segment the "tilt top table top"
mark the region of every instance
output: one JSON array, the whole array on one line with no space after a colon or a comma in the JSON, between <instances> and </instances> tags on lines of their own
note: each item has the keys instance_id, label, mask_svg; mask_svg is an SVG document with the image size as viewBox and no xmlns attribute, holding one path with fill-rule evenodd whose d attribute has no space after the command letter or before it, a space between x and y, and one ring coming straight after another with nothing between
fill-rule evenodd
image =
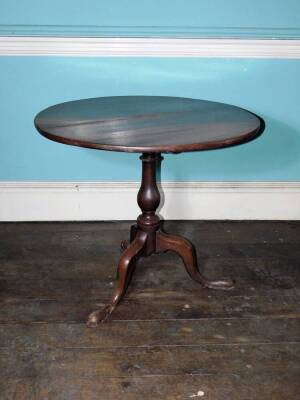
<instances>
[{"instance_id":1,"label":"tilt top table top","mask_svg":"<svg viewBox=\"0 0 300 400\"><path fill-rule=\"evenodd\" d=\"M220 148L244 143L258 136L263 131L263 121L257 116L246 110L230 105L202 100L174 97L146 96L119 96L94 98L68 102L52 106L40 112L35 119L35 126L40 133L49 139L66 144L104 150L142 153L142 181L137 197L138 204L142 211L135 224L131 226L129 242L124 240L121 244L122 253L117 267L117 283L110 302L102 309L98 309L90 314L87 321L88 327L94 327L107 320L124 296L133 272L136 259L160 252L173 251L180 256L190 277L206 288L221 290L233 289L233 281L229 279L211 280L202 275L198 267L195 247L184 237L162 232L160 219L156 212L160 202L160 194L156 182L157 169L162 159L161 153L175 153Z\"/></svg>"},{"instance_id":2,"label":"tilt top table top","mask_svg":"<svg viewBox=\"0 0 300 400\"><path fill-rule=\"evenodd\" d=\"M208 101L176 97L146 96L121 96L119 97L102 97L68 102L52 106L39 113L35 120L35 124L40 133L50 139L67 144L106 150L130 152L172 153L218 148L236 144L252 139L258 134L261 124L260 119L255 115L243 109L230 105Z\"/></svg>"}]
</instances>

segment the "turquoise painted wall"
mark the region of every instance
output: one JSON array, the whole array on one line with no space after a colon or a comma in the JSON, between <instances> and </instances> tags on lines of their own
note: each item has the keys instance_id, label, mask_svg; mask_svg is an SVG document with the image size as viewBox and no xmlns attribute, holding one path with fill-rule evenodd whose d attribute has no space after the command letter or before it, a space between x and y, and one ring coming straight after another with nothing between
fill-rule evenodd
<instances>
[{"instance_id":1,"label":"turquoise painted wall","mask_svg":"<svg viewBox=\"0 0 300 400\"><path fill-rule=\"evenodd\" d=\"M33 0L20 1L16 0L1 0L0 25L0 33L7 34L51 35L55 34L72 35L103 35L118 36L122 35L141 36L241 36L259 37L300 37L300 0L253 0L249 1L237 0L148 0L53 0L49 1Z\"/></svg>"},{"instance_id":2,"label":"turquoise painted wall","mask_svg":"<svg viewBox=\"0 0 300 400\"><path fill-rule=\"evenodd\" d=\"M265 119L267 127L265 132L258 140L239 147L215 151L165 156L163 179L172 180L262 180L300 180L300 108L299 104L300 82L300 60L242 59L123 58L27 57L0 57L0 180L139 180L139 156L90 150L61 145L42 138L33 128L33 119L36 113L47 106L63 101L88 97L132 94L185 96L226 102L247 108L260 115ZM170 1L116 0L54 0L50 1L30 0L21 2L16 0L0 0L0 35L142 36L290 38L300 38L300 0L254 0L246 2L239 0L174 0Z\"/></svg>"},{"instance_id":3,"label":"turquoise painted wall","mask_svg":"<svg viewBox=\"0 0 300 400\"><path fill-rule=\"evenodd\" d=\"M233 180L276 181L300 180L300 107L299 103L300 83L300 60L155 58L83 58L61 57L0 57L0 91L1 119L0 146L0 180L66 180L70 181L87 180L139 180L139 155L97 151L68 146L52 142L39 135L34 129L33 118L37 112L48 106L59 102L86 97L136 94L182 96L208 99L230 103L247 108L263 117L267 127L265 133L258 139L242 146L220 150L165 156L163 179L178 180L229 181Z\"/></svg>"}]
</instances>

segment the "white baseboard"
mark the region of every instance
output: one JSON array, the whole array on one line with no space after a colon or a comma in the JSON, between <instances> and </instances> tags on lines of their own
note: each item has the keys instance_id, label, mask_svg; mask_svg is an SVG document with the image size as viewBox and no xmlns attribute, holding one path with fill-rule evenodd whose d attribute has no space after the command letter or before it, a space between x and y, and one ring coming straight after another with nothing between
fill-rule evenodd
<instances>
[{"instance_id":1,"label":"white baseboard","mask_svg":"<svg viewBox=\"0 0 300 400\"><path fill-rule=\"evenodd\" d=\"M177 38L143 38L121 37L117 38L111 37L42 37L34 36L30 37L10 36L0 36L0 56L56 56L111 57L166 57L243 58L281 58L300 59L300 40L294 39L231 39Z\"/></svg>"},{"instance_id":2,"label":"white baseboard","mask_svg":"<svg viewBox=\"0 0 300 400\"><path fill-rule=\"evenodd\" d=\"M136 203L136 197L139 186L138 182L0 182L0 221L36 221L127 220L134 220L140 212ZM269 220L300 220L300 182L163 182L163 207L159 212L166 219L192 219Z\"/></svg>"}]
</instances>

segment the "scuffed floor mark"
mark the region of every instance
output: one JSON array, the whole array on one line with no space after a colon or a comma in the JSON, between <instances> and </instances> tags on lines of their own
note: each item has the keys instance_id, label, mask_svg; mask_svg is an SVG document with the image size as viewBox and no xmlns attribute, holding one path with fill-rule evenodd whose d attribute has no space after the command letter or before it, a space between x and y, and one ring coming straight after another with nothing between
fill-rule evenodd
<instances>
[{"instance_id":1,"label":"scuffed floor mark","mask_svg":"<svg viewBox=\"0 0 300 400\"><path fill-rule=\"evenodd\" d=\"M182 332L191 333L193 332L193 329L189 327L182 327L181 330Z\"/></svg>"},{"instance_id":2,"label":"scuffed floor mark","mask_svg":"<svg viewBox=\"0 0 300 400\"><path fill-rule=\"evenodd\" d=\"M193 394L189 396L190 398L203 397L205 394L205 392L201 390L200 390L196 393L198 394Z\"/></svg>"}]
</instances>

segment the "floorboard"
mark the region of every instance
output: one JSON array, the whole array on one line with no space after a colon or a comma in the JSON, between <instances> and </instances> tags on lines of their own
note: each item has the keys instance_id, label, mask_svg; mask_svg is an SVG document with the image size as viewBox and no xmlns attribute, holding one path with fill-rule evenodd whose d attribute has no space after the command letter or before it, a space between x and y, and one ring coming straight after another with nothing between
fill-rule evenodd
<instances>
[{"instance_id":1,"label":"floorboard","mask_svg":"<svg viewBox=\"0 0 300 400\"><path fill-rule=\"evenodd\" d=\"M109 322L93 330L86 328L85 319L89 312L109 299L114 282L116 265L120 252L120 241L128 236L129 221L118 222L58 223L0 223L0 399L124 400L155 399L266 400L297 399L300 391L300 223L285 221L224 222L220 221L170 221L164 225L165 230L183 235L192 240L197 249L199 266L206 275L212 277L226 276L236 279L235 290L224 292L203 289L188 277L179 258L171 253L152 256L138 261L132 282L126 297Z\"/></svg>"}]
</instances>

